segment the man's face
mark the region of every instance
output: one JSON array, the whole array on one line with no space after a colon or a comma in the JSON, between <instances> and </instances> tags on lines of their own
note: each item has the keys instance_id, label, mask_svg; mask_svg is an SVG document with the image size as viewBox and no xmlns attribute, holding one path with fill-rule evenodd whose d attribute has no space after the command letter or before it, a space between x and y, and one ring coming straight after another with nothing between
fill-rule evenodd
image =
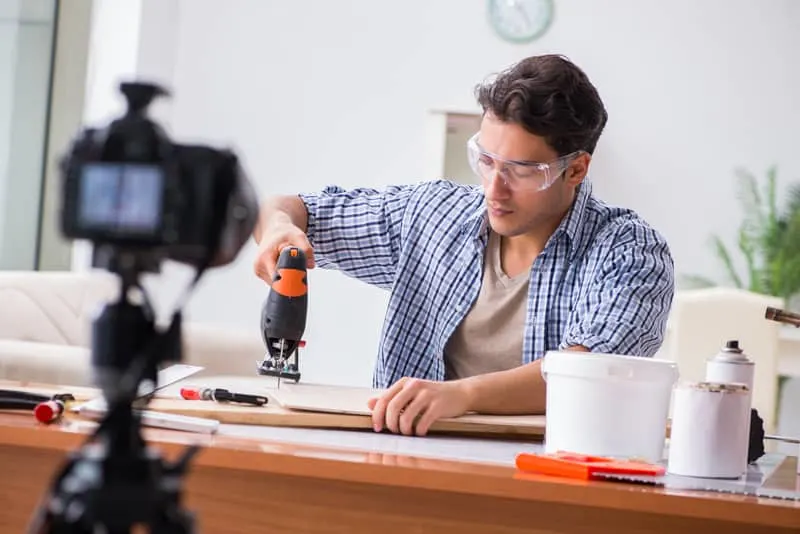
<instances>
[{"instance_id":1,"label":"man's face","mask_svg":"<svg viewBox=\"0 0 800 534\"><path fill-rule=\"evenodd\" d=\"M509 237L525 234L561 217L574 199L574 188L584 179L589 161L589 155L584 153L565 162L557 163L559 156L543 139L528 132L520 125L500 121L487 113L483 118L477 142L481 149L499 158L484 157L482 163L493 171L484 174L483 182L490 225L497 234ZM522 187L520 183L530 183L536 180L515 180L508 175L517 171L520 176L536 176L534 167L523 166L513 170L514 165L502 163L499 159L508 161L550 163L551 185L542 191L529 185ZM508 184L502 175L509 176Z\"/></svg>"}]
</instances>

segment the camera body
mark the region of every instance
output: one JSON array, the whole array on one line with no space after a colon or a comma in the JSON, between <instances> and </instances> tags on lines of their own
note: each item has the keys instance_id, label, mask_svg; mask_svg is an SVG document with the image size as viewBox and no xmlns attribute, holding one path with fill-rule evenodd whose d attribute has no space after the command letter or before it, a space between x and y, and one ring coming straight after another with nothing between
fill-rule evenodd
<instances>
[{"instance_id":1,"label":"camera body","mask_svg":"<svg viewBox=\"0 0 800 534\"><path fill-rule=\"evenodd\" d=\"M86 128L75 140L68 155L62 160L63 188L60 225L65 238L91 241L96 247L111 246L116 251L123 251L149 258L151 271L160 260L168 259L199 267L214 267L232 262L249 236L257 217L255 194L245 176L237 157L233 152L208 146L178 144L171 141L161 127L146 116L146 108L155 97L167 93L154 84L122 83L120 89L129 104L126 113L103 129Z\"/></svg>"}]
</instances>

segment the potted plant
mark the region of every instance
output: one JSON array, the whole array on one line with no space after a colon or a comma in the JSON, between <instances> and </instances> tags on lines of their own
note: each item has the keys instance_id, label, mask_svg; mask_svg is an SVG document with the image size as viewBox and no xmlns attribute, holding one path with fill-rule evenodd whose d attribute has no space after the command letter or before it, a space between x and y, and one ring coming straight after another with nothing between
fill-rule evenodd
<instances>
[{"instance_id":1,"label":"potted plant","mask_svg":"<svg viewBox=\"0 0 800 534\"><path fill-rule=\"evenodd\" d=\"M731 250L717 234L711 237L712 249L725 270L729 283L738 288L746 289L753 292L782 298L788 308L791 299L800 293L800 184L791 185L785 202L781 207L776 197L777 171L773 166L767 172L762 191L754 174L742 169L736 171L740 201L745 214L738 230L737 248L743 258L746 271L742 276L735 267ZM704 277L689 275L681 278L692 287L705 287L719 285L714 281Z\"/></svg>"}]
</instances>

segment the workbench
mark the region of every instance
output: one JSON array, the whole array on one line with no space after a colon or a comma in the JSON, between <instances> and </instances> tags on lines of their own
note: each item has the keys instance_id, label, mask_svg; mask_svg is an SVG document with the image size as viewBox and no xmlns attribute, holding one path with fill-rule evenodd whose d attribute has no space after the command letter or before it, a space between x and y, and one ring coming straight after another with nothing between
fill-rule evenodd
<instances>
[{"instance_id":1,"label":"workbench","mask_svg":"<svg viewBox=\"0 0 800 534\"><path fill-rule=\"evenodd\" d=\"M203 445L184 484L187 507L198 513L198 533L356 533L433 532L445 534L540 532L557 533L613 532L669 532L784 533L800 531L800 501L765 499L737 495L668 490L614 482L589 482L518 474L513 467L513 455L536 445L486 439L418 438L359 431L343 431L224 425L215 436L146 428L144 437L168 458L176 457L190 442ZM46 426L36 424L30 414L2 413L0 421L0 533L22 533L65 453L78 448L89 423L72 421ZM776 475L796 479L794 457L787 457Z\"/></svg>"}]
</instances>

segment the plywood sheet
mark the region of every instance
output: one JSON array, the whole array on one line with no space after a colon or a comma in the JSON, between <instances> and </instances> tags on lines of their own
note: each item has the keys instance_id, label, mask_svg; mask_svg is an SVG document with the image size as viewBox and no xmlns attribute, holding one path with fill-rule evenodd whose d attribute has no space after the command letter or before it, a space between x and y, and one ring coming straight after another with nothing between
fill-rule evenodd
<instances>
[{"instance_id":1,"label":"plywood sheet","mask_svg":"<svg viewBox=\"0 0 800 534\"><path fill-rule=\"evenodd\" d=\"M146 409L168 413L213 419L223 423L314 428L349 429L372 429L372 423L367 403L370 397L380 394L381 390L320 384L283 384L277 390L275 381L267 377L218 376L190 378L159 391L149 403ZM540 439L545 433L545 416L502 416L466 415L461 417L439 420L432 427L430 433L527 439ZM179 398L180 388L185 386L222 387L238 392L265 395L270 399L267 405L260 407L204 401L190 401ZM87 400L99 395L96 389L5 381L0 381L0 388L34 391L49 394L56 392L71 392L80 400Z\"/></svg>"},{"instance_id":2,"label":"plywood sheet","mask_svg":"<svg viewBox=\"0 0 800 534\"><path fill-rule=\"evenodd\" d=\"M356 415L369 415L368 402L370 398L379 396L386 390L367 388L352 387L318 384L284 384L278 389L271 390L270 394L281 406L294 410L334 413Z\"/></svg>"},{"instance_id":3,"label":"plywood sheet","mask_svg":"<svg viewBox=\"0 0 800 534\"><path fill-rule=\"evenodd\" d=\"M271 391L270 395L284 408L296 411L319 413L344 414L369 418L370 414L368 403L370 398L381 395L385 390L378 389L335 386L316 384L287 384L278 389ZM457 432L468 428L475 432L519 434L543 436L545 427L545 416L509 416L469 414L460 417L443 419L434 424L432 431L444 430Z\"/></svg>"},{"instance_id":4,"label":"plywood sheet","mask_svg":"<svg viewBox=\"0 0 800 534\"><path fill-rule=\"evenodd\" d=\"M368 404L369 399L381 395L386 390L378 389L324 385L320 384L287 384L278 389L273 390L269 393L282 407L300 411L323 412L356 415L370 415ZM491 424L500 424L534 426L544 426L545 416L491 416L471 414L447 420L452 421Z\"/></svg>"},{"instance_id":5,"label":"plywood sheet","mask_svg":"<svg viewBox=\"0 0 800 534\"><path fill-rule=\"evenodd\" d=\"M271 400L263 408L203 401L188 401L172 398L155 398L147 408L162 412L217 419L222 423L344 429L372 429L372 422L367 400L383 391L377 389L306 383L296 384L284 383L276 389L276 382L259 377L216 377L199 379L204 387L227 387L238 392L266 395ZM504 416L466 415L461 417L439 420L432 427L430 432L448 434L515 437L527 439L539 439L545 434L545 416ZM178 386L167 388L159 395L176 396Z\"/></svg>"},{"instance_id":6,"label":"plywood sheet","mask_svg":"<svg viewBox=\"0 0 800 534\"><path fill-rule=\"evenodd\" d=\"M219 403L211 401L189 401L178 399L155 398L148 404L148 409L160 412L215 419L223 423L235 424L262 425L314 428L349 429L372 429L372 420L368 414L336 413L328 411L296 410L282 406L272 398L268 404L262 407L247 406ZM444 419L436 422L431 429L431 433L463 435L515 437L527 439L539 439L544 435L545 425L543 416L489 416L469 415L458 418Z\"/></svg>"},{"instance_id":7,"label":"plywood sheet","mask_svg":"<svg viewBox=\"0 0 800 534\"><path fill-rule=\"evenodd\" d=\"M180 399L157 398L150 401L146 409L160 412L215 419L223 423L234 424L322 428L365 429L372 427L369 418L339 414L307 412L300 412L283 408L272 399L267 405L260 407L235 404L220 403L212 401L188 401Z\"/></svg>"}]
</instances>

